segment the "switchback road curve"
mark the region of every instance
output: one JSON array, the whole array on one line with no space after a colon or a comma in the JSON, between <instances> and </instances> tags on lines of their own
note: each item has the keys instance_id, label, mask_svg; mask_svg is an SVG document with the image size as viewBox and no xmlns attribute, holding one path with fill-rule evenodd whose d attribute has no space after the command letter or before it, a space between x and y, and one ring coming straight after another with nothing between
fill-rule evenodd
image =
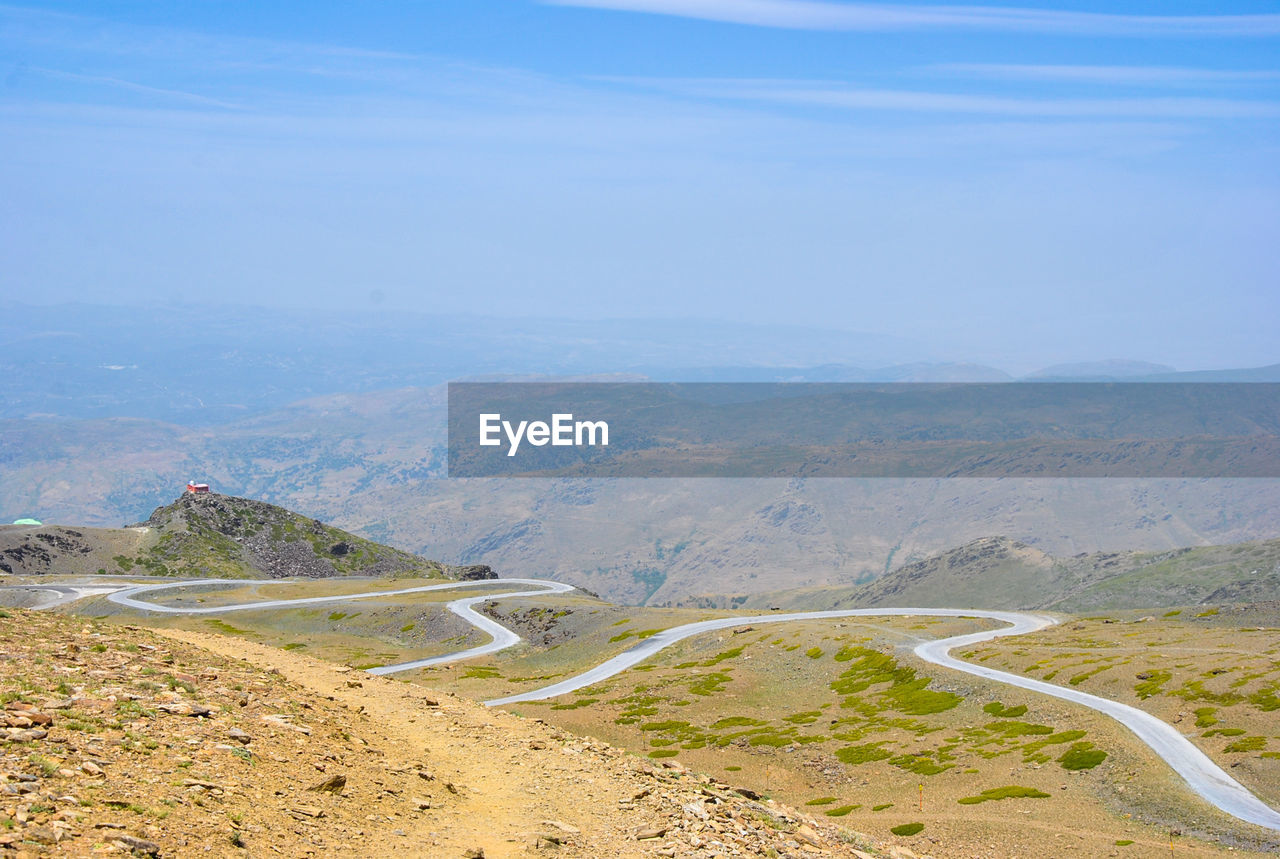
<instances>
[{"instance_id":1,"label":"switchback road curve","mask_svg":"<svg viewBox=\"0 0 1280 859\"><path fill-rule=\"evenodd\" d=\"M1114 701L1034 679L964 662L950 655L952 649L1036 631L1057 623L1049 616L1021 612L926 608L878 608L834 611L799 612L730 617L685 624L659 632L622 653L574 677L537 689L485 702L489 707L556 697L611 678L677 642L698 634L744 625L815 621L857 617L970 617L992 619L1008 625L1001 628L919 643L913 651L924 662L1065 700L1099 711L1117 720L1157 753L1198 795L1221 810L1243 821L1280 831L1280 814L1227 774L1176 729L1145 711ZM213 584L268 584L274 580L198 580L178 583L172 582L126 587L106 596L111 602L138 610L174 614L213 614L390 597L464 587L517 585L525 589L462 598L446 604L450 611L493 637L488 644L431 658L372 668L370 674L390 674L494 653L518 643L519 635L473 610L475 604L502 598L569 592L573 586L539 579L501 579L470 582L456 582L391 590L322 597L262 601L221 606L183 607L157 604L136 597L168 589Z\"/></svg>"}]
</instances>

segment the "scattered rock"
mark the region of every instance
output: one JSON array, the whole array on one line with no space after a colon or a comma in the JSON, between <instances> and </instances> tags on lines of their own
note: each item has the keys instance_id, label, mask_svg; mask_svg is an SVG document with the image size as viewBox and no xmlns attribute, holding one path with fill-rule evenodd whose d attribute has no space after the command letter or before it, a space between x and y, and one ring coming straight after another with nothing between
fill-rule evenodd
<instances>
[{"instance_id":1,"label":"scattered rock","mask_svg":"<svg viewBox=\"0 0 1280 859\"><path fill-rule=\"evenodd\" d=\"M337 794L341 793L344 789L347 783L347 777L342 774L336 774L308 788L307 790L317 792L327 792Z\"/></svg>"},{"instance_id":2,"label":"scattered rock","mask_svg":"<svg viewBox=\"0 0 1280 859\"><path fill-rule=\"evenodd\" d=\"M207 705L189 702L176 702L172 703L166 703L158 705L158 709L169 714L190 717L206 717L210 715L214 712L212 708Z\"/></svg>"},{"instance_id":3,"label":"scattered rock","mask_svg":"<svg viewBox=\"0 0 1280 859\"><path fill-rule=\"evenodd\" d=\"M155 842L133 836L123 832L110 831L104 836L106 840L121 844L136 853L140 853L144 855L158 856L160 852L160 846Z\"/></svg>"},{"instance_id":4,"label":"scattered rock","mask_svg":"<svg viewBox=\"0 0 1280 859\"><path fill-rule=\"evenodd\" d=\"M581 830L575 827L560 821L547 819L542 821L543 824L559 830L564 833L572 835L580 834Z\"/></svg>"},{"instance_id":5,"label":"scattered rock","mask_svg":"<svg viewBox=\"0 0 1280 859\"><path fill-rule=\"evenodd\" d=\"M801 824L793 833L798 840L815 847L821 847L822 843L821 839L815 830L806 824Z\"/></svg>"},{"instance_id":6,"label":"scattered rock","mask_svg":"<svg viewBox=\"0 0 1280 859\"><path fill-rule=\"evenodd\" d=\"M663 825L652 825L643 827L637 829L634 836L638 840L651 840L664 837L668 831L668 827Z\"/></svg>"}]
</instances>

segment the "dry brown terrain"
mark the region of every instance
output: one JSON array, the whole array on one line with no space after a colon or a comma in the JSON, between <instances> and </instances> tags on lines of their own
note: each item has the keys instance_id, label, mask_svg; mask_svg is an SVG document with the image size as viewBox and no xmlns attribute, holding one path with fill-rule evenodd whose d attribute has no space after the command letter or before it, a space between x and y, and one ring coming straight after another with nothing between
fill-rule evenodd
<instances>
[{"instance_id":1,"label":"dry brown terrain","mask_svg":"<svg viewBox=\"0 0 1280 859\"><path fill-rule=\"evenodd\" d=\"M0 845L7 855L134 853L141 855L424 856L915 856L900 844L881 849L835 824L742 793L674 763L657 764L541 723L404 683L370 676L245 641L189 631L153 631L12 609L0 619L0 692L5 703L0 769Z\"/></svg>"}]
</instances>

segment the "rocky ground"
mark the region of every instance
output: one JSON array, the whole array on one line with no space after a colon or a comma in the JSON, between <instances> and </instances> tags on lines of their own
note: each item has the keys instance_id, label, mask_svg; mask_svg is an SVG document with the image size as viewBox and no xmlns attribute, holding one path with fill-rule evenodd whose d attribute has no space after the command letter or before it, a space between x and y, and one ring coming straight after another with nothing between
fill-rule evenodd
<instances>
[{"instance_id":1,"label":"rocky ground","mask_svg":"<svg viewBox=\"0 0 1280 859\"><path fill-rule=\"evenodd\" d=\"M383 856L393 852L435 857L566 856L916 856L903 846L878 847L861 836L667 761L665 766L543 724L410 685L324 664L304 656L214 635L173 631L165 637L145 630L15 609L0 615L0 849L6 855L129 853L138 855Z\"/></svg>"}]
</instances>

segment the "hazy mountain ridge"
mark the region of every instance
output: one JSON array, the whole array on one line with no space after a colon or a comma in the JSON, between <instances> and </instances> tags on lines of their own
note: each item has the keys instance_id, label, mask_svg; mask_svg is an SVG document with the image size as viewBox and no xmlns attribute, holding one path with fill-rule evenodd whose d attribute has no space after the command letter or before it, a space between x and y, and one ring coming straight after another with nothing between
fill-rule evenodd
<instances>
[{"instance_id":1,"label":"hazy mountain ridge","mask_svg":"<svg viewBox=\"0 0 1280 859\"><path fill-rule=\"evenodd\" d=\"M938 354L929 345L891 336L822 328L671 319L529 320L368 310L361 312L201 306L122 307L79 305L36 306L7 301L0 316L0 336L8 347L0 357L0 419L51 417L90 419L131 417L195 426L223 425L283 408L300 399L347 393L366 395L407 387L429 387L454 379L517 374L566 375L626 373L662 381L999 382L1017 377L1002 369ZM1021 378L1123 378L1127 381L1279 381L1280 365L1252 370L1218 370L1178 373L1168 366L1138 361L1114 360L1052 366Z\"/></svg>"},{"instance_id":2,"label":"hazy mountain ridge","mask_svg":"<svg viewBox=\"0 0 1280 859\"><path fill-rule=\"evenodd\" d=\"M1164 552L1107 552L1058 557L1004 536L978 539L925 560L904 566L867 585L854 588L808 590L776 595L771 604L831 608L895 606L1048 609L1075 612L1100 610L1205 605L1280 599L1280 539L1229 545L1186 547ZM747 604L760 604L760 598L752 598Z\"/></svg>"},{"instance_id":3,"label":"hazy mountain ridge","mask_svg":"<svg viewBox=\"0 0 1280 859\"><path fill-rule=\"evenodd\" d=\"M316 397L227 425L197 429L142 419L0 421L0 522L25 517L104 528L137 521L172 498L189 477L209 481L217 491L275 502L377 541L453 563L486 563L507 573L559 577L622 602L676 603L716 589L723 594L765 593L804 586L853 585L983 536L1002 533L1057 556L1117 550L1163 551L1179 547L1267 539L1280 532L1280 480L784 480L445 480L444 389L407 389Z\"/></svg>"}]
</instances>

